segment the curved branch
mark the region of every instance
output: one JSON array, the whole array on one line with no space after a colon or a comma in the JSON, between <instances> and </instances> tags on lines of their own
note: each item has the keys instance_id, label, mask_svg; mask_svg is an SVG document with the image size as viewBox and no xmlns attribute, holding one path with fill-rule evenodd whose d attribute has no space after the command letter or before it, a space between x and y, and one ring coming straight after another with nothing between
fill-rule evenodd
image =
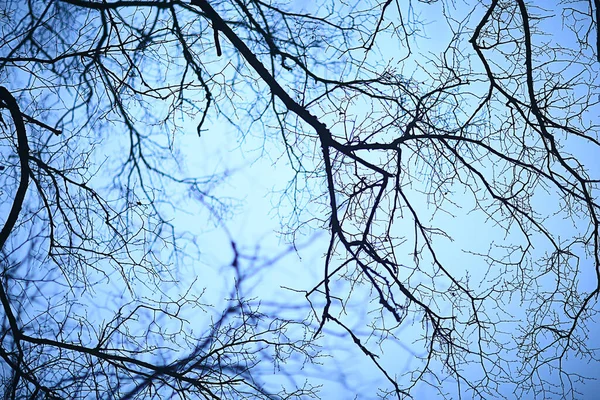
<instances>
[{"instance_id":1,"label":"curved branch","mask_svg":"<svg viewBox=\"0 0 600 400\"><path fill-rule=\"evenodd\" d=\"M14 198L12 206L6 221L0 233L0 251L8 239L19 217L24 201L28 186L30 170L28 162L29 150L24 121L18 105L15 99L6 87L0 86L0 107L8 109L14 124L17 136L17 152L20 163L20 179L18 188ZM11 329L15 343L18 350L18 365L22 364L23 354L20 344L21 333L14 314L11 308L7 292L5 291L4 286L0 283L0 299ZM21 369L16 370L15 380L18 381L23 373Z\"/></svg>"},{"instance_id":2,"label":"curved branch","mask_svg":"<svg viewBox=\"0 0 600 400\"><path fill-rule=\"evenodd\" d=\"M0 233L0 249L2 249L11 232L15 225L23 205L24 200L28 185L29 175L30 170L28 165L29 149L24 122L21 112L15 99L9 91L4 87L0 85L0 108L8 108L14 123L17 135L17 151L20 162L20 182L8 217Z\"/></svg>"}]
</instances>

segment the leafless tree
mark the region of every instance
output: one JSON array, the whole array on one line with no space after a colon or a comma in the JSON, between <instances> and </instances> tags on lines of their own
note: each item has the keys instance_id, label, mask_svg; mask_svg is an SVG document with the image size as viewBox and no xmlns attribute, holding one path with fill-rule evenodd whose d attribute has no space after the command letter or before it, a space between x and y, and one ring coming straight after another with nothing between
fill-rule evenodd
<instances>
[{"instance_id":1,"label":"leafless tree","mask_svg":"<svg viewBox=\"0 0 600 400\"><path fill-rule=\"evenodd\" d=\"M257 0L125 1L47 0L3 3L0 66L2 117L2 268L2 378L7 385L6 397L233 398L318 396L316 388L294 379L292 388L276 393L262 380L265 363L314 361L316 338L341 333L387 381L378 396L403 399L428 384L445 397L577 398L586 376L569 362L574 358L598 365L598 354L590 340L600 286L599 172L595 164L600 144L597 116L600 109L598 3L568 0L541 6L535 1L433 1L277 2ZM224 227L236 204L214 190L229 172L194 178L187 170L178 149L193 120L199 136L212 135L211 124L226 120L244 141L261 141L264 156L293 173L276 206L285 238L297 245L307 233L325 229L330 237L323 258L323 278L311 287L292 288L311 306L312 320L300 312L295 320L259 313L242 289L247 265L275 265L278 255L261 261L238 250L235 238L229 235L233 280L230 302L202 334L192 333L189 322L195 310L207 310L193 288L181 290L182 271L200 256L201 246L172 219L191 206L216 225ZM397 368L397 345L412 359L409 370ZM95 297L122 296L92 313Z\"/></svg>"}]
</instances>

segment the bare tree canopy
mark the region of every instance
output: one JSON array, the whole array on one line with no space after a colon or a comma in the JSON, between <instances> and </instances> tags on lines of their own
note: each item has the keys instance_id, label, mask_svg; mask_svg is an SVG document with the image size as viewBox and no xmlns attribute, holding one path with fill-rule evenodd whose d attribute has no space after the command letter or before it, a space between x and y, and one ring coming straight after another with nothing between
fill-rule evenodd
<instances>
[{"instance_id":1,"label":"bare tree canopy","mask_svg":"<svg viewBox=\"0 0 600 400\"><path fill-rule=\"evenodd\" d=\"M398 0L189 0L32 0L0 2L0 272L0 388L5 399L256 399L330 398L326 382L359 398L423 398L426 392L443 398L578 398L600 365L596 335L600 286L600 52L600 1ZM271 214L240 233L248 197L260 193ZM379 378L376 386L353 382L351 369ZM266 246L260 237L264 229L277 230L278 246ZM234 179L245 171L253 171L271 186ZM344 351L354 351L351 363L340 358ZM284 276L301 276L290 285Z\"/></svg>"}]
</instances>

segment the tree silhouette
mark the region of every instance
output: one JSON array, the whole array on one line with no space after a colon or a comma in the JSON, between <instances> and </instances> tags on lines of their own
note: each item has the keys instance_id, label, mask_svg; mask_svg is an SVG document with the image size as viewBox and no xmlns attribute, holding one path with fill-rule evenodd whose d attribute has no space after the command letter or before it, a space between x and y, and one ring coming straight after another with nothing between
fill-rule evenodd
<instances>
[{"instance_id":1,"label":"tree silhouette","mask_svg":"<svg viewBox=\"0 0 600 400\"><path fill-rule=\"evenodd\" d=\"M572 0L541 6L532 1L364 1L274 2L258 0L124 1L47 0L3 3L0 60L2 148L2 287L1 377L7 398L318 398L318 386L302 373L304 365L319 361L319 341L337 333L364 355L363 368L375 368L386 381L376 394L385 398L405 398L430 385L444 398L474 397L578 398L586 377L571 359L598 364L598 355L591 340L600 282L599 176L594 153L599 151L598 4ZM293 175L275 198L282 236L292 245L276 255L253 254L226 227L241 199L230 199L218 188L232 173L206 164L207 176L188 170L181 143L192 127L203 140L225 123L236 130L240 142L263 147L260 155ZM320 281L281 292L303 304L288 311L282 301L263 313L247 283L264 268L286 268L282 258L317 230L328 234ZM233 261L221 273L230 293L220 309L204 304L201 288L218 284L190 278L189 270L206 263L196 232L176 221L181 213L196 214L223 232ZM268 381L274 367L287 377L284 385ZM316 366L330 372L337 352L326 348L332 359ZM396 364L400 354L411 359L406 371ZM376 397L373 389L358 398Z\"/></svg>"}]
</instances>

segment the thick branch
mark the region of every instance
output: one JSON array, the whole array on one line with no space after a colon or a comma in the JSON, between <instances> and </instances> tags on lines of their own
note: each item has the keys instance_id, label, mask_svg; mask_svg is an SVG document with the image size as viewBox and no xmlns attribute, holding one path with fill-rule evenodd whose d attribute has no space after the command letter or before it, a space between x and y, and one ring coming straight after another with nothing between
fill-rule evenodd
<instances>
[{"instance_id":1,"label":"thick branch","mask_svg":"<svg viewBox=\"0 0 600 400\"><path fill-rule=\"evenodd\" d=\"M20 179L18 188L14 198L12 206L7 219L0 233L0 250L2 250L12 231L17 221L23 205L28 186L28 182L30 170L28 163L29 150L24 121L18 105L15 99L9 91L4 87L0 86L0 107L9 109L17 135L17 152L20 163ZM17 365L22 365L23 353L20 344L21 333L14 314L11 308L7 292L5 291L4 287L0 282L0 299L11 329L16 346L18 350L18 360ZM15 378L17 383L23 371L18 367L15 371Z\"/></svg>"},{"instance_id":2,"label":"thick branch","mask_svg":"<svg viewBox=\"0 0 600 400\"><path fill-rule=\"evenodd\" d=\"M0 249L2 249L17 221L23 205L27 189L30 169L28 163L29 150L24 121L18 105L15 99L9 91L4 87L0 86L0 106L9 110L16 130L17 138L17 151L20 162L20 179L18 188L10 211L7 219L0 233ZM0 299L7 315L11 328L17 340L19 332L15 318L10 308L7 294L1 284L0 287Z\"/></svg>"}]
</instances>

